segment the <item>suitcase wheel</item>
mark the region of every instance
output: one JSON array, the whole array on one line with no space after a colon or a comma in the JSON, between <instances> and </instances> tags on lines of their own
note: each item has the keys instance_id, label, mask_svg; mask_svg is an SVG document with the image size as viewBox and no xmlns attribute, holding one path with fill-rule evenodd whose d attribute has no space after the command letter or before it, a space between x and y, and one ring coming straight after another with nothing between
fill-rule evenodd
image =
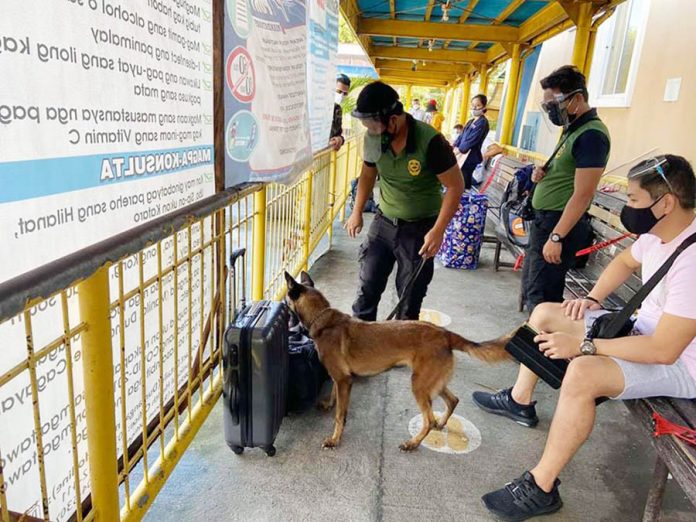
<instances>
[{"instance_id":1,"label":"suitcase wheel","mask_svg":"<svg viewBox=\"0 0 696 522\"><path fill-rule=\"evenodd\" d=\"M268 457L273 457L276 453L276 449L275 447L271 445L264 448L264 450L266 453Z\"/></svg>"},{"instance_id":2,"label":"suitcase wheel","mask_svg":"<svg viewBox=\"0 0 696 522\"><path fill-rule=\"evenodd\" d=\"M230 444L229 446L232 451L237 455L241 455L244 451L244 448L240 446Z\"/></svg>"}]
</instances>

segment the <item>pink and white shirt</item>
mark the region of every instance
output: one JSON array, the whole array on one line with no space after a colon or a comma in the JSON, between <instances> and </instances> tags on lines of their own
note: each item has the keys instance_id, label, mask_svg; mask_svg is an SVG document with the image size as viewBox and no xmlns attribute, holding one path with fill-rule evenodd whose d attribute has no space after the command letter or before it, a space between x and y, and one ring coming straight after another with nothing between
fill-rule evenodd
<instances>
[{"instance_id":1,"label":"pink and white shirt","mask_svg":"<svg viewBox=\"0 0 696 522\"><path fill-rule=\"evenodd\" d=\"M635 326L638 331L645 335L653 335L663 312L676 316L696 320L696 244L693 244L680 254L668 272L642 303ZM650 234L643 234L635 242L631 248L632 257L642 265L642 282L647 282L650 278L685 239L696 232L696 218L685 230L670 242L664 244L657 236ZM692 376L696 381L696 337L682 353L680 357Z\"/></svg>"}]
</instances>

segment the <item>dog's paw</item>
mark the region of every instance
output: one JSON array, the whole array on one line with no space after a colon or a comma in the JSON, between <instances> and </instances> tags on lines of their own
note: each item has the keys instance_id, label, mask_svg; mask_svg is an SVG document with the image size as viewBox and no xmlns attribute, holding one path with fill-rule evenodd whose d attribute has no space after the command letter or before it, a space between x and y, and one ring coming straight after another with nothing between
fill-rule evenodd
<instances>
[{"instance_id":1,"label":"dog's paw","mask_svg":"<svg viewBox=\"0 0 696 522\"><path fill-rule=\"evenodd\" d=\"M333 439L332 437L327 437L322 443L322 449L334 449L338 446L338 442Z\"/></svg>"},{"instance_id":2,"label":"dog's paw","mask_svg":"<svg viewBox=\"0 0 696 522\"><path fill-rule=\"evenodd\" d=\"M419 446L420 444L414 442L410 440L408 440L399 445L400 450L404 452L408 452L416 450Z\"/></svg>"}]
</instances>

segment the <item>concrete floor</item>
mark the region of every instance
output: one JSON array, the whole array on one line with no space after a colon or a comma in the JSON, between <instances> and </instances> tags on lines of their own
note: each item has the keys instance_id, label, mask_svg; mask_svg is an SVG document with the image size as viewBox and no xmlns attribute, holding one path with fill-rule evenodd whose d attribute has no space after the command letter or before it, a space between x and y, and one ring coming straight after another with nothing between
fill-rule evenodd
<instances>
[{"instance_id":1,"label":"concrete floor","mask_svg":"<svg viewBox=\"0 0 696 522\"><path fill-rule=\"evenodd\" d=\"M408 437L408 421L419 413L410 391L410 372L401 368L369 379L361 379L354 385L346 430L340 447L332 451L321 450L320 443L332 431L332 416L315 411L285 418L276 442L277 455L271 459L259 450L248 450L241 456L235 456L223 441L222 406L219 402L145 518L152 521L359 521L492 520L480 502L481 495L506 483L534 465L541 453L555 404L556 393L544 384L539 387L537 408L542 422L533 430L478 410L469 399L475 389L498 388L512 383L517 370L513 363L492 367L458 354L458 366L449 388L462 399L455 413L471 421L481 432L481 447L467 454L439 453L423 447L411 454L400 453L397 445ZM654 462L654 452L645 436L640 436L622 403L608 403L599 408L598 423L590 440L561 476L564 508L546 521L640 521ZM526 319L515 310L519 273L492 271L492 247L484 246L480 268L474 272L448 270L438 265L424 307L446 313L454 320L449 328L476 341L496 337ZM334 306L348 312L355 293L358 241L351 240L337 227L333 249L315 264L311 275ZM676 484L669 483L666 501L667 521L696 520L696 513ZM381 311L384 316L396 301L392 284Z\"/></svg>"}]
</instances>

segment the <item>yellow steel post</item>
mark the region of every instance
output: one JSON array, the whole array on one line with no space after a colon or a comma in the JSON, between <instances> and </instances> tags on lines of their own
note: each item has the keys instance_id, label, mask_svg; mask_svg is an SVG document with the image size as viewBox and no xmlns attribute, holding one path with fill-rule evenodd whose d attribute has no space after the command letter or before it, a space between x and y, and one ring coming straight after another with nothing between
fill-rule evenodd
<instances>
[{"instance_id":1,"label":"yellow steel post","mask_svg":"<svg viewBox=\"0 0 696 522\"><path fill-rule=\"evenodd\" d=\"M460 104L460 111L461 115L460 118L462 124L469 119L468 114L469 106L469 102L471 95L471 77L467 74L464 79L462 86L462 98Z\"/></svg>"},{"instance_id":2,"label":"yellow steel post","mask_svg":"<svg viewBox=\"0 0 696 522\"><path fill-rule=\"evenodd\" d=\"M613 15L615 8L611 8L592 22L588 44L587 55L586 57L583 71L588 81L591 69L597 34L600 26Z\"/></svg>"},{"instance_id":3,"label":"yellow steel post","mask_svg":"<svg viewBox=\"0 0 696 522\"><path fill-rule=\"evenodd\" d=\"M451 118L451 113L453 102L452 104L454 92L453 88L448 88L445 103L443 114L444 118L443 125L443 132L445 129L445 127L449 125Z\"/></svg>"},{"instance_id":4,"label":"yellow steel post","mask_svg":"<svg viewBox=\"0 0 696 522\"><path fill-rule=\"evenodd\" d=\"M304 230L303 257L303 269L307 271L309 264L311 233L311 212L313 176L314 172L310 170L307 174L306 184L306 188L304 196L304 220L303 224Z\"/></svg>"},{"instance_id":5,"label":"yellow steel post","mask_svg":"<svg viewBox=\"0 0 696 522\"><path fill-rule=\"evenodd\" d=\"M449 123L449 115L451 103L451 88L447 88L446 95L444 100L443 105L440 109L443 116L442 128L441 130L445 129Z\"/></svg>"},{"instance_id":6,"label":"yellow steel post","mask_svg":"<svg viewBox=\"0 0 696 522\"><path fill-rule=\"evenodd\" d=\"M460 90L456 87L452 87L452 95L450 103L450 109L447 128L448 130L453 128L453 126L457 123L458 117L457 110L458 112L459 107L457 103L457 97Z\"/></svg>"},{"instance_id":7,"label":"yellow steel post","mask_svg":"<svg viewBox=\"0 0 696 522\"><path fill-rule=\"evenodd\" d=\"M263 299L264 295L266 236L266 209L267 189L265 184L254 196L253 240L252 251L252 299L257 301Z\"/></svg>"},{"instance_id":8,"label":"yellow steel post","mask_svg":"<svg viewBox=\"0 0 696 522\"><path fill-rule=\"evenodd\" d=\"M329 240L329 249L332 244L334 219L336 215L335 209L334 207L336 203L336 180L337 158L337 154L335 150L330 153L329 178L329 214L331 218L330 220L328 232Z\"/></svg>"},{"instance_id":9,"label":"yellow steel post","mask_svg":"<svg viewBox=\"0 0 696 522\"><path fill-rule=\"evenodd\" d=\"M592 62L596 40L597 35L597 31L594 27L590 32L590 37L589 37L587 53L584 67L582 71L586 78L586 82L589 82L589 78Z\"/></svg>"},{"instance_id":10,"label":"yellow steel post","mask_svg":"<svg viewBox=\"0 0 696 522\"><path fill-rule=\"evenodd\" d=\"M505 98L505 104L502 125L501 144L506 145L512 145L513 128L515 113L516 112L515 101L517 97L518 83L521 60L521 51L520 44L516 43L512 45L512 52L509 76L507 80L508 83Z\"/></svg>"},{"instance_id":11,"label":"yellow steel post","mask_svg":"<svg viewBox=\"0 0 696 522\"><path fill-rule=\"evenodd\" d=\"M413 85L409 84L406 87L406 92L404 102L404 107L407 112L410 109L412 101L412 86Z\"/></svg>"},{"instance_id":12,"label":"yellow steel post","mask_svg":"<svg viewBox=\"0 0 696 522\"><path fill-rule=\"evenodd\" d=\"M590 38L592 19L592 3L588 2L583 2L578 5L578 16L572 60L572 64L579 68L583 72L585 69L590 42Z\"/></svg>"},{"instance_id":13,"label":"yellow steel post","mask_svg":"<svg viewBox=\"0 0 696 522\"><path fill-rule=\"evenodd\" d=\"M82 335L82 358L84 382L85 409L92 504L96 519L107 521L119 521L119 501L114 386L114 373L111 337L110 308L108 268L103 267L78 285L78 295L80 319L88 326Z\"/></svg>"},{"instance_id":14,"label":"yellow steel post","mask_svg":"<svg viewBox=\"0 0 696 522\"><path fill-rule=\"evenodd\" d=\"M347 142L345 155L346 159L345 165L344 188L344 202L341 208L341 215L340 219L342 223L345 221L346 212L347 200L349 194L350 186L350 182L353 180L350 176L350 163L351 149L353 142L353 140Z\"/></svg>"},{"instance_id":15,"label":"yellow steel post","mask_svg":"<svg viewBox=\"0 0 696 522\"><path fill-rule=\"evenodd\" d=\"M483 94L487 95L488 87L488 64L481 64L479 70L480 79L479 92L475 94Z\"/></svg>"}]
</instances>

